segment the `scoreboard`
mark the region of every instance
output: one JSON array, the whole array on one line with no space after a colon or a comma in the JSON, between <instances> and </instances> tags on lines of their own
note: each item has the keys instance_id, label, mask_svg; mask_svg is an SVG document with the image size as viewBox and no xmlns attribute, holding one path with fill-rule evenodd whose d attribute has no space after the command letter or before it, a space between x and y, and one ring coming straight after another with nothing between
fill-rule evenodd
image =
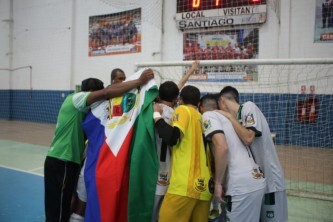
<instances>
[{"instance_id":1,"label":"scoreboard","mask_svg":"<svg viewBox=\"0 0 333 222\"><path fill-rule=\"evenodd\" d=\"M255 24L260 24L266 22L266 12L267 8L266 4L266 0L177 0L177 13L176 15L177 27L182 30L190 29L214 27L218 27L238 25Z\"/></svg>"}]
</instances>

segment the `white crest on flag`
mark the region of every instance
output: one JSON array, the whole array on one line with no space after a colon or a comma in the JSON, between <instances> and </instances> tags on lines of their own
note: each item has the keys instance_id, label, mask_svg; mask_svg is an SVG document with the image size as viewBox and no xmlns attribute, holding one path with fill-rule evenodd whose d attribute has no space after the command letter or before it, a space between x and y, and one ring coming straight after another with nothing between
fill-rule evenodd
<instances>
[{"instance_id":1,"label":"white crest on flag","mask_svg":"<svg viewBox=\"0 0 333 222\"><path fill-rule=\"evenodd\" d=\"M108 144L111 151L116 157L124 141L130 130L133 126L141 110L142 104L144 103L145 93L151 88L156 85L155 79L151 79L147 84L140 87L140 90L137 88L130 91L123 96L120 100L123 100L129 97L132 99L135 99L135 104L129 107L129 110L123 110L122 115L118 116L111 116L113 117L108 119L110 110L110 100L105 101L101 104L92 110L92 112L96 118L100 119L102 124L105 128L106 143ZM143 69L130 76L127 80L131 80L138 79L142 73L146 69Z\"/></svg>"}]
</instances>

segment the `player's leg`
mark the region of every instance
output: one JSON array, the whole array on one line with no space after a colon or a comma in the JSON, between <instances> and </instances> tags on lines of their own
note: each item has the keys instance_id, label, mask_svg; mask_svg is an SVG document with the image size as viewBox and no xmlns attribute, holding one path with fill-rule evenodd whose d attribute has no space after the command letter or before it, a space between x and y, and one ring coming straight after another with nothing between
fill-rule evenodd
<instances>
[{"instance_id":1,"label":"player's leg","mask_svg":"<svg viewBox=\"0 0 333 222\"><path fill-rule=\"evenodd\" d=\"M211 201L196 200L196 204L192 212L192 213L191 217L189 221L192 222L197 222L208 221L209 211Z\"/></svg>"},{"instance_id":2,"label":"player's leg","mask_svg":"<svg viewBox=\"0 0 333 222\"><path fill-rule=\"evenodd\" d=\"M70 216L71 205L71 201L73 193L75 188L76 180L77 173L79 169L79 165L71 162L67 162L59 160L55 158L47 157L45 161L44 170L45 192L45 209L46 221L68 221Z\"/></svg>"},{"instance_id":3,"label":"player's leg","mask_svg":"<svg viewBox=\"0 0 333 222\"><path fill-rule=\"evenodd\" d=\"M159 214L160 209L164 198L164 195L155 195L155 197L153 209L152 222L158 222Z\"/></svg>"},{"instance_id":4,"label":"player's leg","mask_svg":"<svg viewBox=\"0 0 333 222\"><path fill-rule=\"evenodd\" d=\"M278 191L280 192L269 193L264 196L262 205L260 221L263 222L271 222L275 221L284 222L288 221L288 217L287 198L286 191Z\"/></svg>"},{"instance_id":5,"label":"player's leg","mask_svg":"<svg viewBox=\"0 0 333 222\"><path fill-rule=\"evenodd\" d=\"M159 216L159 222L188 222L190 219L192 212L197 200L195 199L177 195L171 194L166 194L163 201L160 211ZM208 212L207 215L206 222L208 219Z\"/></svg>"},{"instance_id":6,"label":"player's leg","mask_svg":"<svg viewBox=\"0 0 333 222\"><path fill-rule=\"evenodd\" d=\"M64 170L63 161L50 157L46 157L46 159L44 165L44 172L45 206L45 210L46 222L51 221L59 221L60 217L61 194L62 185L63 179L63 172Z\"/></svg>"},{"instance_id":7,"label":"player's leg","mask_svg":"<svg viewBox=\"0 0 333 222\"><path fill-rule=\"evenodd\" d=\"M237 222L241 221L244 222L248 222L259 221L262 200L264 193L264 189L260 189L262 190L255 191L247 194L232 196L229 201L228 199L227 216L227 221L233 222Z\"/></svg>"},{"instance_id":8,"label":"player's leg","mask_svg":"<svg viewBox=\"0 0 333 222\"><path fill-rule=\"evenodd\" d=\"M83 221L84 219L85 210L86 206L87 196L84 178L84 172L86 161L87 160L85 160L80 172L77 184L76 193L76 195L74 195L72 205L72 214L70 220L71 222L78 221Z\"/></svg>"},{"instance_id":9,"label":"player's leg","mask_svg":"<svg viewBox=\"0 0 333 222\"><path fill-rule=\"evenodd\" d=\"M61 202L62 206L61 211L61 221L65 221L65 222L69 221L70 216L71 212L71 203L73 195L75 192L76 185L77 183L77 176L80 169L80 165L73 162L67 162L65 163L64 182L62 192L62 198Z\"/></svg>"}]
</instances>

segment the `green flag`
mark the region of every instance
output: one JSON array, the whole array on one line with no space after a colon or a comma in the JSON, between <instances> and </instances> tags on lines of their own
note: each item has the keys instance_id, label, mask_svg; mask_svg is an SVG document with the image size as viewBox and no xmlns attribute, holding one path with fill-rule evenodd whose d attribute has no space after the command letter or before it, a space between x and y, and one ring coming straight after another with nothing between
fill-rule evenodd
<instances>
[{"instance_id":1,"label":"green flag","mask_svg":"<svg viewBox=\"0 0 333 222\"><path fill-rule=\"evenodd\" d=\"M134 135L132 139L130 159L129 193L128 196L128 222L150 222L152 218L152 214L157 180L158 176L158 158L156 148L156 144L154 128L153 111L153 101L158 94L158 88L155 86L146 92L144 103L142 106L141 111L135 123Z\"/></svg>"}]
</instances>

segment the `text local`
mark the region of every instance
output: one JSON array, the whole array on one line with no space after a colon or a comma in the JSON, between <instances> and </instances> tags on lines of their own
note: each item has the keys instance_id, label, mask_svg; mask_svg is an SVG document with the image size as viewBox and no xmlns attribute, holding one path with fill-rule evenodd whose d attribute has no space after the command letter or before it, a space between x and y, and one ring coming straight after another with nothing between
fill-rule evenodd
<instances>
[{"instance_id":1,"label":"text local","mask_svg":"<svg viewBox=\"0 0 333 222\"><path fill-rule=\"evenodd\" d=\"M255 11L255 7L237 7L235 8L227 8L220 10L219 16L231 16L236 15L253 14ZM191 11L193 12L188 12L182 13L182 19L189 19L202 18L206 17L203 11Z\"/></svg>"}]
</instances>

